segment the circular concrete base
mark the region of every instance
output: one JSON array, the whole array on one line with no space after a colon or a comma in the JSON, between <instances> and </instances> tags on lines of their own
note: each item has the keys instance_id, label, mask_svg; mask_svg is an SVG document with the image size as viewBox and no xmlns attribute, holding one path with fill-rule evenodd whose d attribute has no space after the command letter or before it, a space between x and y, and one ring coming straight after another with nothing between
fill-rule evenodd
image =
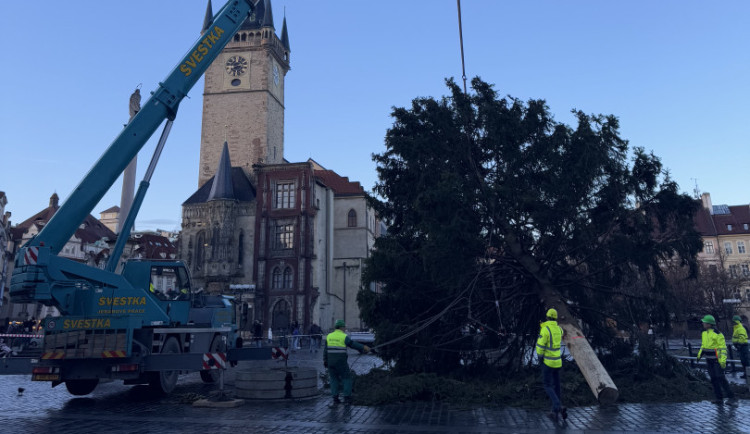
<instances>
[{"instance_id":1,"label":"circular concrete base","mask_svg":"<svg viewBox=\"0 0 750 434\"><path fill-rule=\"evenodd\" d=\"M235 380L235 395L239 398L259 400L299 399L314 397L318 395L317 381L318 373L316 369L310 368L292 367L290 368L262 369L249 369L238 371Z\"/></svg>"}]
</instances>

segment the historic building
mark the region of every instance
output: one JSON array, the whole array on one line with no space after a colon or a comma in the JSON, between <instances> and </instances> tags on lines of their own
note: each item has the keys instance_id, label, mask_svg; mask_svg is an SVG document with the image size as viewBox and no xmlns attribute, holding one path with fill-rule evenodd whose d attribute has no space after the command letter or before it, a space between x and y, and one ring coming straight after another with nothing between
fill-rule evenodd
<instances>
[{"instance_id":1,"label":"historic building","mask_svg":"<svg viewBox=\"0 0 750 434\"><path fill-rule=\"evenodd\" d=\"M248 312L245 325L259 319L267 327L284 333L297 322L305 333L314 322L324 329L332 328L336 319L343 318L353 330L362 327L355 295L360 288L362 264L374 242L377 224L374 214L367 205L365 192L361 185L324 168L313 160L291 163L284 159L284 82L290 67L290 49L286 18L279 38L276 34L270 0L259 1L255 15L249 18L206 73L205 82L198 190L183 203L182 230L178 255L188 264L196 286L210 292L236 295ZM206 29L212 14L207 10Z\"/></svg>"},{"instance_id":2,"label":"historic building","mask_svg":"<svg viewBox=\"0 0 750 434\"><path fill-rule=\"evenodd\" d=\"M8 202L5 192L0 191L0 314L3 310L3 306L7 306L9 299L6 290L9 279L9 262L13 262L12 253L10 250L10 220L11 213L4 210ZM4 318L1 314L0 317ZM0 325L5 325L1 323Z\"/></svg>"},{"instance_id":3,"label":"historic building","mask_svg":"<svg viewBox=\"0 0 750 434\"><path fill-rule=\"evenodd\" d=\"M118 226L118 220L120 212L120 207L114 206L100 212L100 222L109 228L113 233L119 233Z\"/></svg>"},{"instance_id":4,"label":"historic building","mask_svg":"<svg viewBox=\"0 0 750 434\"><path fill-rule=\"evenodd\" d=\"M711 200L710 193L703 193L701 197L702 207L695 216L696 227L703 239L703 251L697 256L701 262L715 269L724 269L730 277L747 280L748 285L730 298L746 303L750 301L750 204L732 206L726 205L713 205Z\"/></svg>"}]
</instances>

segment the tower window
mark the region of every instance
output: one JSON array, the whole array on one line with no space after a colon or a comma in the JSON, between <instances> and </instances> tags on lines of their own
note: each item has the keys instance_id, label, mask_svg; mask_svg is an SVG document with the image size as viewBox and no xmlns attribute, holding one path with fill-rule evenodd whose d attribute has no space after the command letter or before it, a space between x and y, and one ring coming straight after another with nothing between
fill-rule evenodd
<instances>
[{"instance_id":1,"label":"tower window","mask_svg":"<svg viewBox=\"0 0 750 434\"><path fill-rule=\"evenodd\" d=\"M272 283L271 285L272 289L277 289L282 288L282 274L280 268L276 267L273 269L272 276Z\"/></svg>"},{"instance_id":2,"label":"tower window","mask_svg":"<svg viewBox=\"0 0 750 434\"><path fill-rule=\"evenodd\" d=\"M275 208L293 208L295 205L295 186L294 182L281 182L276 184Z\"/></svg>"},{"instance_id":3,"label":"tower window","mask_svg":"<svg viewBox=\"0 0 750 434\"><path fill-rule=\"evenodd\" d=\"M351 209L350 209L348 213L348 227L356 227L357 225L357 215L355 210Z\"/></svg>"},{"instance_id":4,"label":"tower window","mask_svg":"<svg viewBox=\"0 0 750 434\"><path fill-rule=\"evenodd\" d=\"M292 285L293 279L293 275L291 267L286 267L283 273L283 288L287 289L291 289L293 287Z\"/></svg>"},{"instance_id":5,"label":"tower window","mask_svg":"<svg viewBox=\"0 0 750 434\"><path fill-rule=\"evenodd\" d=\"M274 249L280 250L283 249L293 249L293 244L294 226L291 224L283 224L281 225L277 225L275 229L274 245Z\"/></svg>"},{"instance_id":6,"label":"tower window","mask_svg":"<svg viewBox=\"0 0 750 434\"><path fill-rule=\"evenodd\" d=\"M239 79L234 79L231 81L231 85L234 86L239 86L241 84L241 80Z\"/></svg>"}]
</instances>

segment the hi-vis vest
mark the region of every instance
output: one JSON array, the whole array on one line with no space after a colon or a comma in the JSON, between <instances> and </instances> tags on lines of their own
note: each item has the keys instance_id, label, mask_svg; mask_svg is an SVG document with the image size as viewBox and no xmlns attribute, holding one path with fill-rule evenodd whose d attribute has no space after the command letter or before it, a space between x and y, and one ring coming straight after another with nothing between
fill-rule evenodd
<instances>
[{"instance_id":1,"label":"hi-vis vest","mask_svg":"<svg viewBox=\"0 0 750 434\"><path fill-rule=\"evenodd\" d=\"M561 351L561 345L563 330L558 326L556 321L550 320L541 324L540 333L537 341L536 350L537 354L543 358L545 365L554 368L562 368Z\"/></svg>"},{"instance_id":2,"label":"hi-vis vest","mask_svg":"<svg viewBox=\"0 0 750 434\"><path fill-rule=\"evenodd\" d=\"M723 334L717 332L712 328L704 331L702 334L702 344L697 356L699 358L703 357L709 359L717 359L722 366L726 363L727 356L726 351L726 343Z\"/></svg>"},{"instance_id":3,"label":"hi-vis vest","mask_svg":"<svg viewBox=\"0 0 750 434\"><path fill-rule=\"evenodd\" d=\"M346 354L347 351L346 342L347 335L339 329L334 330L334 331L327 335L326 340L326 349L329 354Z\"/></svg>"},{"instance_id":4,"label":"hi-vis vest","mask_svg":"<svg viewBox=\"0 0 750 434\"><path fill-rule=\"evenodd\" d=\"M741 323L736 322L733 329L733 333L732 342L737 345L746 344L748 343L748 338L746 330Z\"/></svg>"}]
</instances>

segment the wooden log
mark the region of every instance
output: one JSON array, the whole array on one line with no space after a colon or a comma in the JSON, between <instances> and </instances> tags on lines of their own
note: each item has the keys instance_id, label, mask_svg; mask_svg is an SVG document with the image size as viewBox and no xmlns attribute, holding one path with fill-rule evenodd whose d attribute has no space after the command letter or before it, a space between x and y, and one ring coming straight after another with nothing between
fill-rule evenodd
<instances>
[{"instance_id":1,"label":"wooden log","mask_svg":"<svg viewBox=\"0 0 750 434\"><path fill-rule=\"evenodd\" d=\"M552 307L558 311L558 324L564 331L563 340L568 350L573 357L591 390L601 405L615 404L619 396L619 391L582 332L565 304L562 300L547 296L545 300L547 308Z\"/></svg>"},{"instance_id":2,"label":"wooden log","mask_svg":"<svg viewBox=\"0 0 750 434\"><path fill-rule=\"evenodd\" d=\"M523 268L532 275L538 284L542 301L546 308L555 308L558 312L558 323L564 331L563 339L569 351L574 358L590 388L600 404L604 405L613 404L619 396L619 392L611 378L604 368L571 314L565 302L540 266L532 256L525 252L513 228L507 223L502 225L504 230L505 240L511 255L516 258Z\"/></svg>"}]
</instances>

